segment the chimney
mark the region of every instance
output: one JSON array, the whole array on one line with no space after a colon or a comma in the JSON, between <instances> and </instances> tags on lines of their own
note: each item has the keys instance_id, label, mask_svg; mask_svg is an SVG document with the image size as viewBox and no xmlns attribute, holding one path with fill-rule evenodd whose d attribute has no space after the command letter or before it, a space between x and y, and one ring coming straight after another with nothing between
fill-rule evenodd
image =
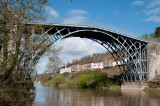
<instances>
[{"instance_id":1,"label":"chimney","mask_svg":"<svg viewBox=\"0 0 160 106\"><path fill-rule=\"evenodd\" d=\"M73 58L72 63L74 63L75 62Z\"/></svg>"}]
</instances>

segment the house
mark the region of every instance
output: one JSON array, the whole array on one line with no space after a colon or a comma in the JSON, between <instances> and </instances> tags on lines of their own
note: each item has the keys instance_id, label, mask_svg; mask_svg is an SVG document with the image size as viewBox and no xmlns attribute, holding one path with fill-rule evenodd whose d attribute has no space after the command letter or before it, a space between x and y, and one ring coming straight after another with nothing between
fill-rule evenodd
<instances>
[{"instance_id":1,"label":"house","mask_svg":"<svg viewBox=\"0 0 160 106\"><path fill-rule=\"evenodd\" d=\"M72 62L71 66L71 70L72 72L76 72L80 70L79 69L78 59L73 59Z\"/></svg>"},{"instance_id":2,"label":"house","mask_svg":"<svg viewBox=\"0 0 160 106\"><path fill-rule=\"evenodd\" d=\"M124 65L125 63L126 61L127 63L127 59L123 60L125 61L116 61L118 62L115 61L111 64L113 64L113 67L119 65Z\"/></svg>"},{"instance_id":3,"label":"house","mask_svg":"<svg viewBox=\"0 0 160 106\"><path fill-rule=\"evenodd\" d=\"M106 67L112 67L113 65L113 59L104 59L103 62L103 66Z\"/></svg>"},{"instance_id":4,"label":"house","mask_svg":"<svg viewBox=\"0 0 160 106\"><path fill-rule=\"evenodd\" d=\"M103 68L113 67L117 65L121 65L125 64L125 62L118 61L116 62L111 58L109 57L105 57L105 54L103 57L103 55L100 57L96 57L98 58L94 57L93 59L87 59L89 58L81 60L75 59L73 59L71 64L69 64L65 67L61 68L60 73L68 72L72 73L70 72L76 72L88 70L98 70L96 69L101 70L105 69ZM118 62L118 64L117 63Z\"/></svg>"},{"instance_id":5,"label":"house","mask_svg":"<svg viewBox=\"0 0 160 106\"><path fill-rule=\"evenodd\" d=\"M71 65L69 64L65 65L60 69L60 74L62 74L66 72L71 73Z\"/></svg>"},{"instance_id":6,"label":"house","mask_svg":"<svg viewBox=\"0 0 160 106\"><path fill-rule=\"evenodd\" d=\"M90 69L93 70L94 70L98 69L103 70L104 66L103 67L103 62L92 62L94 63L90 63Z\"/></svg>"},{"instance_id":7,"label":"house","mask_svg":"<svg viewBox=\"0 0 160 106\"><path fill-rule=\"evenodd\" d=\"M91 70L91 63L84 63L83 66L83 70Z\"/></svg>"}]
</instances>

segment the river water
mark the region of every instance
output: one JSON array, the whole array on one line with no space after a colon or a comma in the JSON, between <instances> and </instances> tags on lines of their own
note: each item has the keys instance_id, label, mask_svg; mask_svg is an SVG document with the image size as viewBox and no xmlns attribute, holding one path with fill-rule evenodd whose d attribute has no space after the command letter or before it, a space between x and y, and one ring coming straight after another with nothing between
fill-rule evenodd
<instances>
[{"instance_id":1,"label":"river water","mask_svg":"<svg viewBox=\"0 0 160 106\"><path fill-rule=\"evenodd\" d=\"M36 88L36 96L34 101L33 106L160 106L160 98L159 94L148 93L141 91L136 91L132 90L132 91L111 90L86 89L64 88L57 88L45 86L40 83L36 82L34 84Z\"/></svg>"}]
</instances>

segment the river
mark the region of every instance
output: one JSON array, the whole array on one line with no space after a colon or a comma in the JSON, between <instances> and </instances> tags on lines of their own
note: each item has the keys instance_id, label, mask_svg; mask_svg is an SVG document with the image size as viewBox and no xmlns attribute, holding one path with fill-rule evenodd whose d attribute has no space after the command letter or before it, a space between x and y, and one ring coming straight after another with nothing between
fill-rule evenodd
<instances>
[{"instance_id":1,"label":"river","mask_svg":"<svg viewBox=\"0 0 160 106\"><path fill-rule=\"evenodd\" d=\"M160 96L157 94L147 93L143 91L136 91L132 90L128 91L114 90L107 90L93 89L89 89L63 88L58 88L45 86L40 83L36 82L34 84L36 88L36 96L34 101L33 106L160 106Z\"/></svg>"}]
</instances>

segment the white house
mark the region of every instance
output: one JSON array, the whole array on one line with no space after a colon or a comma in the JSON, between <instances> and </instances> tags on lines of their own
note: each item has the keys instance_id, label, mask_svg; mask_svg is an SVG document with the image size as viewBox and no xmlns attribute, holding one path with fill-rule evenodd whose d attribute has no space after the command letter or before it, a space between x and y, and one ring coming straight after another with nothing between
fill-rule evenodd
<instances>
[{"instance_id":1,"label":"white house","mask_svg":"<svg viewBox=\"0 0 160 106\"><path fill-rule=\"evenodd\" d=\"M94 62L96 63L91 63L91 70L99 69L102 70L103 68L103 62Z\"/></svg>"},{"instance_id":2,"label":"white house","mask_svg":"<svg viewBox=\"0 0 160 106\"><path fill-rule=\"evenodd\" d=\"M62 74L66 72L72 73L71 72L71 66L64 65L66 66L60 69L60 74Z\"/></svg>"},{"instance_id":3,"label":"white house","mask_svg":"<svg viewBox=\"0 0 160 106\"><path fill-rule=\"evenodd\" d=\"M112 63L113 64L113 67L117 65L122 65L125 64L125 62L127 62L127 59L124 60L124 61L118 61L116 62L116 61ZM124 62L124 61L126 61ZM117 64L117 63L119 63Z\"/></svg>"}]
</instances>

